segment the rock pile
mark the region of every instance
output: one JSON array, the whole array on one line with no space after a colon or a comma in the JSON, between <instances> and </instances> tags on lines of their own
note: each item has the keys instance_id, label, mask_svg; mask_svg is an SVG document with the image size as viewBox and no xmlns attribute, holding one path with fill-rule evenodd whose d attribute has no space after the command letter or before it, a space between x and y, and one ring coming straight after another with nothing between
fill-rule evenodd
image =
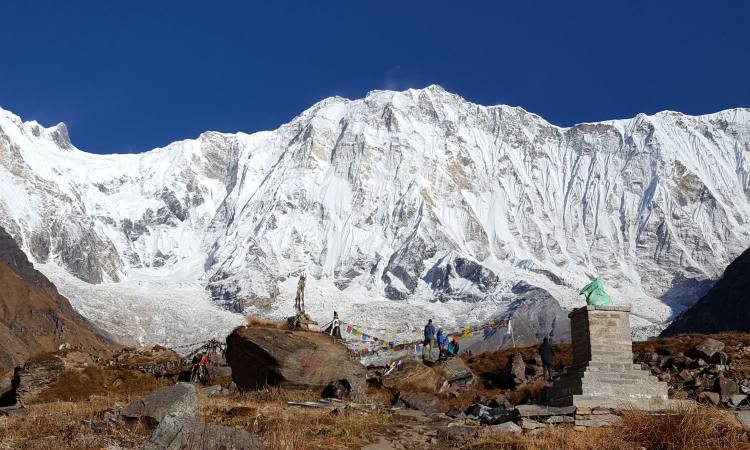
<instances>
[{"instance_id":1,"label":"rock pile","mask_svg":"<svg viewBox=\"0 0 750 450\"><path fill-rule=\"evenodd\" d=\"M750 380L747 376L750 372L750 346L734 347L729 352L725 343L713 338L708 338L684 351L678 351L666 346L660 346L655 349L635 353L635 359L644 369L648 369L661 380L667 382L670 387L670 397L679 398L687 398L710 404L721 404L732 407L749 407L748 398L750 391Z\"/></svg>"}]
</instances>

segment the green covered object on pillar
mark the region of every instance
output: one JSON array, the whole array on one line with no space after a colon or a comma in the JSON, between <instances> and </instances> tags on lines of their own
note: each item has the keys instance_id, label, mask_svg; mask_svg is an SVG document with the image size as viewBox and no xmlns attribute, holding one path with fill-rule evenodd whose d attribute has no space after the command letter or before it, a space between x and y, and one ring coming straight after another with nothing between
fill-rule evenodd
<instances>
[{"instance_id":1,"label":"green covered object on pillar","mask_svg":"<svg viewBox=\"0 0 750 450\"><path fill-rule=\"evenodd\" d=\"M593 281L583 288L581 289L580 294L585 296L586 298L587 305L598 306L610 306L614 304L608 294L604 291L602 277L596 277Z\"/></svg>"}]
</instances>

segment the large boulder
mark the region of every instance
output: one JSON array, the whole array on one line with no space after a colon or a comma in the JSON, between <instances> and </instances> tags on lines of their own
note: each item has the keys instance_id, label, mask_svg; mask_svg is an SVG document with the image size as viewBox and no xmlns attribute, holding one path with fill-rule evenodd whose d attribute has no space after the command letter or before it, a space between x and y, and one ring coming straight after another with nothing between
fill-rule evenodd
<instances>
[{"instance_id":1,"label":"large boulder","mask_svg":"<svg viewBox=\"0 0 750 450\"><path fill-rule=\"evenodd\" d=\"M257 437L250 434L242 428L221 426L216 424L207 424L193 418L187 419L169 414L163 418L145 446L143 450L252 450L264 448Z\"/></svg>"},{"instance_id":2,"label":"large boulder","mask_svg":"<svg viewBox=\"0 0 750 450\"><path fill-rule=\"evenodd\" d=\"M194 385L187 383L177 383L177 384L159 389L146 396L137 399L128 405L122 412L124 419L132 421L137 420L143 422L148 428L155 428L167 415L171 417L172 422L194 419L197 415L198 407L197 391Z\"/></svg>"},{"instance_id":3,"label":"large boulder","mask_svg":"<svg viewBox=\"0 0 750 450\"><path fill-rule=\"evenodd\" d=\"M351 386L351 398L356 399L363 399L366 374L365 368L351 357L349 350L345 345L334 343L330 336L321 333L260 327L238 327L227 338L227 346L226 357L232 371L232 379L240 390L251 390L276 385L291 389L322 391L329 383L344 380Z\"/></svg>"},{"instance_id":4,"label":"large boulder","mask_svg":"<svg viewBox=\"0 0 750 450\"><path fill-rule=\"evenodd\" d=\"M400 363L397 368L382 378L382 383L385 388L395 391L413 391L432 392L436 391L439 385L440 378L433 369L420 362L410 358L405 358Z\"/></svg>"}]
</instances>

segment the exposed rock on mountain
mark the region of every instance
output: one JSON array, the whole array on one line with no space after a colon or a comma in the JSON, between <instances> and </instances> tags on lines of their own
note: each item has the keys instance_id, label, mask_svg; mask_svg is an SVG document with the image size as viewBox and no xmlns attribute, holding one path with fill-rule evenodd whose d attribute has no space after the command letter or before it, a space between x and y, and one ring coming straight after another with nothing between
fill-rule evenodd
<instances>
[{"instance_id":1,"label":"exposed rock on mountain","mask_svg":"<svg viewBox=\"0 0 750 450\"><path fill-rule=\"evenodd\" d=\"M48 129L0 110L0 222L82 312L122 335L131 335L146 343L193 339L237 326L237 317L218 313L207 304L209 297L224 308L280 319L289 316L297 275L308 272L309 313L320 322L336 309L345 316L386 326L396 322L420 323L427 314L450 326L501 316L518 297L511 290L520 280L545 290L566 309L582 303L575 290L600 274L616 302L632 303L642 326L664 321L699 298L750 240L750 163L750 109L736 109L695 117L673 112L560 128L518 107L475 105L436 86L403 92L373 91L360 101L329 97L273 131L244 134L203 133L200 137L136 155L92 155L73 147L62 124ZM164 316L181 314L182 329L167 328ZM194 316L210 317L216 322L207 327Z\"/></svg>"},{"instance_id":2,"label":"exposed rock on mountain","mask_svg":"<svg viewBox=\"0 0 750 450\"><path fill-rule=\"evenodd\" d=\"M43 275L36 270L10 236L0 228L0 309L0 373L19 365L35 354L57 350L60 345L65 343L76 347L81 346L93 352L113 349L114 342L73 309L68 301L58 293L54 285Z\"/></svg>"},{"instance_id":3,"label":"exposed rock on mountain","mask_svg":"<svg viewBox=\"0 0 750 450\"><path fill-rule=\"evenodd\" d=\"M750 332L750 249L748 249L726 268L723 276L706 295L695 304L676 318L663 332L663 336L672 336L683 333L715 333L725 331Z\"/></svg>"}]
</instances>

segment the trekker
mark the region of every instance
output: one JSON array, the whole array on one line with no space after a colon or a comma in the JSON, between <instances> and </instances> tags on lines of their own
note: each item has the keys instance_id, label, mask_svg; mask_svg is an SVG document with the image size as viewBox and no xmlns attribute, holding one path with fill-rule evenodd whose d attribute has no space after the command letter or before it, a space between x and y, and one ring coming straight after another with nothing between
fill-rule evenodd
<instances>
[{"instance_id":1,"label":"trekker","mask_svg":"<svg viewBox=\"0 0 750 450\"><path fill-rule=\"evenodd\" d=\"M547 381L551 380L551 367L553 358L555 354L554 348L549 341L549 337L545 337L540 347L539 352L541 357L543 368L544 377Z\"/></svg>"},{"instance_id":2,"label":"trekker","mask_svg":"<svg viewBox=\"0 0 750 450\"><path fill-rule=\"evenodd\" d=\"M454 357L458 355L460 349L459 344L459 339L458 335L454 335L451 342L448 345L447 352L449 356L450 357Z\"/></svg>"},{"instance_id":3,"label":"trekker","mask_svg":"<svg viewBox=\"0 0 750 450\"><path fill-rule=\"evenodd\" d=\"M433 341L435 337L435 327L432 322L432 319L429 319L427 324L424 329L423 357L425 360L424 352L429 347L429 354L431 360L434 349L433 345Z\"/></svg>"},{"instance_id":4,"label":"trekker","mask_svg":"<svg viewBox=\"0 0 750 450\"><path fill-rule=\"evenodd\" d=\"M337 339L342 339L340 328L341 323L337 312L335 310L334 312L334 316L333 321L331 327L330 335Z\"/></svg>"},{"instance_id":5,"label":"trekker","mask_svg":"<svg viewBox=\"0 0 750 450\"><path fill-rule=\"evenodd\" d=\"M440 359L444 359L447 355L447 349L448 341L443 334L443 333L442 329L439 329L437 333L437 340L439 351L439 357Z\"/></svg>"}]
</instances>

